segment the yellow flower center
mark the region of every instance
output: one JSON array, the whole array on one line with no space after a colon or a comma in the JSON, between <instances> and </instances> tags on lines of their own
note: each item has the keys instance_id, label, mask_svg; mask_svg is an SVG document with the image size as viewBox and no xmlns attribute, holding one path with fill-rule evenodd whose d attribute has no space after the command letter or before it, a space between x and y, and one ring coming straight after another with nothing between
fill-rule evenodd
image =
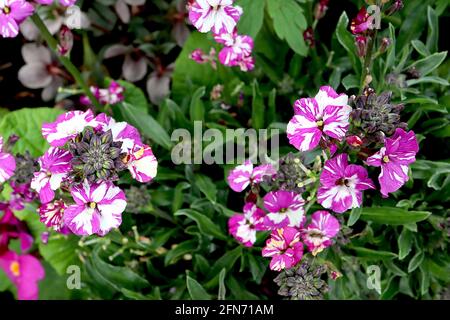
<instances>
[{"instance_id":1,"label":"yellow flower center","mask_svg":"<svg viewBox=\"0 0 450 320\"><path fill-rule=\"evenodd\" d=\"M323 120L318 120L316 123L318 127L322 127L324 123Z\"/></svg>"},{"instance_id":2,"label":"yellow flower center","mask_svg":"<svg viewBox=\"0 0 450 320\"><path fill-rule=\"evenodd\" d=\"M388 156L386 154L383 158L383 162L388 163L390 160Z\"/></svg>"},{"instance_id":3,"label":"yellow flower center","mask_svg":"<svg viewBox=\"0 0 450 320\"><path fill-rule=\"evenodd\" d=\"M9 7L7 6L6 5L3 9L4 14L9 14L11 11Z\"/></svg>"},{"instance_id":4,"label":"yellow flower center","mask_svg":"<svg viewBox=\"0 0 450 320\"><path fill-rule=\"evenodd\" d=\"M95 202L91 202L90 201L89 206L91 209L95 209L97 205Z\"/></svg>"},{"instance_id":5,"label":"yellow flower center","mask_svg":"<svg viewBox=\"0 0 450 320\"><path fill-rule=\"evenodd\" d=\"M12 262L10 266L10 270L15 277L21 276L20 275L20 265L17 261L13 261L15 262Z\"/></svg>"}]
</instances>

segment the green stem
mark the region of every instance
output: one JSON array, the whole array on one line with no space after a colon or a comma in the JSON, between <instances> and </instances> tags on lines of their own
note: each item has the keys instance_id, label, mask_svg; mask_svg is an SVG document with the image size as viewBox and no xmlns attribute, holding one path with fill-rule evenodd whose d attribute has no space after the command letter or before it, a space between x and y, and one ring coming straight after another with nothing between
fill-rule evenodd
<instances>
[{"instance_id":1,"label":"green stem","mask_svg":"<svg viewBox=\"0 0 450 320\"><path fill-rule=\"evenodd\" d=\"M44 23L37 13L36 13L31 16L33 22L40 32L41 35L47 43L49 47L56 55L61 63L70 73L72 75L76 82L90 100L97 110L101 110L103 108L98 101L92 93L88 85L87 85L78 69L72 63L69 58L62 56L58 54L57 49L58 44L57 40L53 37Z\"/></svg>"}]
</instances>

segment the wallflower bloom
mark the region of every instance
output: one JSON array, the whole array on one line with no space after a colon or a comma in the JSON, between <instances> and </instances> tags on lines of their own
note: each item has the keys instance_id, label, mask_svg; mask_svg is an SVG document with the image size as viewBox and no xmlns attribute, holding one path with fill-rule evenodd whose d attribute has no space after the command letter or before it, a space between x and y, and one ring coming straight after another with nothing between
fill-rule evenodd
<instances>
[{"instance_id":1,"label":"wallflower bloom","mask_svg":"<svg viewBox=\"0 0 450 320\"><path fill-rule=\"evenodd\" d=\"M156 158L153 153L151 147L144 145L135 145L126 160L127 166L133 178L142 183L149 182L156 176L158 163Z\"/></svg>"},{"instance_id":2,"label":"wallflower bloom","mask_svg":"<svg viewBox=\"0 0 450 320\"><path fill-rule=\"evenodd\" d=\"M55 190L59 189L62 182L68 175L71 168L71 164L72 156L69 151L68 151L54 147L50 147L44 155L39 159L40 171L34 173L34 177L31 183L31 188L35 190L39 193L40 201L43 203L47 203L53 200L55 195Z\"/></svg>"},{"instance_id":3,"label":"wallflower bloom","mask_svg":"<svg viewBox=\"0 0 450 320\"><path fill-rule=\"evenodd\" d=\"M289 227L280 229L277 229L272 232L270 239L267 240L266 245L263 249L262 252L263 257L271 257L272 259L270 263L270 270L279 271L293 267L300 261L303 255L303 243L300 242L300 233L297 229Z\"/></svg>"},{"instance_id":4,"label":"wallflower bloom","mask_svg":"<svg viewBox=\"0 0 450 320\"><path fill-rule=\"evenodd\" d=\"M104 89L93 86L90 89L93 95L97 98L100 103L104 105L108 104L113 105L123 101L124 99L124 93L125 89L121 85L114 81L112 81L108 88L104 88ZM91 105L92 103L87 96L81 96L80 102L85 105Z\"/></svg>"},{"instance_id":5,"label":"wallflower bloom","mask_svg":"<svg viewBox=\"0 0 450 320\"><path fill-rule=\"evenodd\" d=\"M389 193L397 191L409 179L408 174L408 165L415 162L415 156L419 149L418 143L415 135L413 131L407 132L400 128L397 128L394 134L389 138L385 138L385 146L381 148L379 152L368 158L366 162L369 166L381 167L381 172L379 176L379 181L381 188L381 192L384 197L387 197Z\"/></svg>"},{"instance_id":6,"label":"wallflower bloom","mask_svg":"<svg viewBox=\"0 0 450 320\"><path fill-rule=\"evenodd\" d=\"M38 259L31 255L19 255L13 251L9 251L0 256L0 267L6 274L10 280L14 283L17 289L18 300L37 300L39 291L38 282L45 278L45 270Z\"/></svg>"},{"instance_id":7,"label":"wallflower bloom","mask_svg":"<svg viewBox=\"0 0 450 320\"><path fill-rule=\"evenodd\" d=\"M23 252L29 250L33 242L33 238L28 232L26 224L15 217L13 212L10 207L8 203L0 203L0 211L4 212L3 216L0 219L0 255L5 251L7 251L9 242L12 239L20 239L20 247Z\"/></svg>"},{"instance_id":8,"label":"wallflower bloom","mask_svg":"<svg viewBox=\"0 0 450 320\"><path fill-rule=\"evenodd\" d=\"M308 227L303 230L302 237L305 244L312 253L314 255L318 254L324 249L330 246L332 243L331 239L336 236L339 231L340 225L338 220L326 211L317 211L311 215L312 219L311 223Z\"/></svg>"},{"instance_id":9,"label":"wallflower bloom","mask_svg":"<svg viewBox=\"0 0 450 320\"><path fill-rule=\"evenodd\" d=\"M291 227L299 227L302 225L304 218L304 207L305 202L300 194L290 191L281 190L277 191L272 191L265 195L264 200L264 206L269 212L267 215L265 220L266 226L273 228L280 228L288 226Z\"/></svg>"},{"instance_id":10,"label":"wallflower bloom","mask_svg":"<svg viewBox=\"0 0 450 320\"><path fill-rule=\"evenodd\" d=\"M263 181L263 176L272 176L276 174L275 168L270 164L261 165L254 168L251 160L246 160L243 164L238 166L232 170L230 172L227 179L230 186L232 190L236 192L240 192L247 188L248 185L255 183L259 183Z\"/></svg>"},{"instance_id":11,"label":"wallflower bloom","mask_svg":"<svg viewBox=\"0 0 450 320\"><path fill-rule=\"evenodd\" d=\"M349 209L359 207L362 202L362 191L368 189L375 189L374 184L368 176L367 171L363 166L348 164L348 154L340 154L335 157L326 161L323 171L320 177L320 186L317 195L319 203L324 207L338 213L342 213Z\"/></svg>"},{"instance_id":12,"label":"wallflower bloom","mask_svg":"<svg viewBox=\"0 0 450 320\"><path fill-rule=\"evenodd\" d=\"M367 12L365 7L362 7L355 18L353 20L352 18L350 29L353 34L359 34L364 33L367 29L371 28L371 22L369 18L370 17L368 13Z\"/></svg>"},{"instance_id":13,"label":"wallflower bloom","mask_svg":"<svg viewBox=\"0 0 450 320\"><path fill-rule=\"evenodd\" d=\"M250 36L244 35L238 35L235 29L232 33L228 33L224 32L214 35L215 41L222 44L225 46L219 53L219 60L223 65L228 66L234 66L238 65L241 60L251 55L253 48L253 40Z\"/></svg>"},{"instance_id":14,"label":"wallflower bloom","mask_svg":"<svg viewBox=\"0 0 450 320\"><path fill-rule=\"evenodd\" d=\"M189 19L194 26L202 33L206 33L212 30L213 32L218 34L222 31L225 31L229 33L233 32L234 29L242 13L242 8L238 6L233 6L233 0L194 0L192 4L189 5Z\"/></svg>"},{"instance_id":15,"label":"wallflower bloom","mask_svg":"<svg viewBox=\"0 0 450 320\"><path fill-rule=\"evenodd\" d=\"M63 234L67 234L71 231L65 226L64 221L64 213L66 208L67 210L67 205L61 200L55 200L57 201L47 203L41 205L39 209L40 221L50 228L53 228L54 230Z\"/></svg>"},{"instance_id":16,"label":"wallflower bloom","mask_svg":"<svg viewBox=\"0 0 450 320\"><path fill-rule=\"evenodd\" d=\"M89 125L94 118L94 116L91 110L87 110L86 112L80 111L71 111L66 113L59 116L55 122L51 123L44 123L42 126L42 133L51 146L58 147L62 146L69 140L74 138L83 131L85 127Z\"/></svg>"},{"instance_id":17,"label":"wallflower bloom","mask_svg":"<svg viewBox=\"0 0 450 320\"><path fill-rule=\"evenodd\" d=\"M19 26L25 19L33 14L34 8L30 3L24 0L0 0L0 35L6 38L15 37L19 34Z\"/></svg>"},{"instance_id":18,"label":"wallflower bloom","mask_svg":"<svg viewBox=\"0 0 450 320\"><path fill-rule=\"evenodd\" d=\"M212 68L215 69L217 68L216 56L216 52L215 48L211 48L209 54L204 53L203 50L198 48L193 51L190 55L190 59L200 64L210 63Z\"/></svg>"},{"instance_id":19,"label":"wallflower bloom","mask_svg":"<svg viewBox=\"0 0 450 320\"><path fill-rule=\"evenodd\" d=\"M64 222L70 229L74 233L78 235L90 235L95 234L103 236L113 229L119 227L122 221L121 213L125 210L126 204L125 193L119 188L115 186L110 182L92 183L86 181L81 184L74 186L71 190L71 194L76 204L70 206L65 210L64 217Z\"/></svg>"},{"instance_id":20,"label":"wallflower bloom","mask_svg":"<svg viewBox=\"0 0 450 320\"><path fill-rule=\"evenodd\" d=\"M3 183L7 180L12 177L16 168L16 164L15 159L12 155L3 151L3 138L4 137L0 136L0 184Z\"/></svg>"},{"instance_id":21,"label":"wallflower bloom","mask_svg":"<svg viewBox=\"0 0 450 320\"><path fill-rule=\"evenodd\" d=\"M246 203L243 209L243 214L236 214L231 217L228 222L229 231L237 241L248 247L252 247L256 240L256 231L261 231L266 229L264 223L264 218L265 214L264 211L257 207L256 204L248 202L250 203Z\"/></svg>"},{"instance_id":22,"label":"wallflower bloom","mask_svg":"<svg viewBox=\"0 0 450 320\"><path fill-rule=\"evenodd\" d=\"M323 139L327 136L335 139L342 140L349 126L349 116L352 109L348 104L348 96L344 94L337 94L331 86L322 86L318 94L313 98L303 98L295 102L294 107L294 116L287 125L287 133L290 143L300 151L306 151L311 150L317 146L322 138Z\"/></svg>"}]
</instances>

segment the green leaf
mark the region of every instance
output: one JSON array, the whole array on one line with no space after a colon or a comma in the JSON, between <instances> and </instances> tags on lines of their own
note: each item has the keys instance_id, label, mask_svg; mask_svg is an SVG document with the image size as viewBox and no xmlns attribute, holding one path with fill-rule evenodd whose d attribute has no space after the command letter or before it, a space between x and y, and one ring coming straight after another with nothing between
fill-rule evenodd
<instances>
[{"instance_id":1,"label":"green leaf","mask_svg":"<svg viewBox=\"0 0 450 320\"><path fill-rule=\"evenodd\" d=\"M362 212L362 208L360 207L356 208L353 208L350 213L349 220L348 218L347 226L351 227L353 225L358 221L360 217Z\"/></svg>"},{"instance_id":2,"label":"green leaf","mask_svg":"<svg viewBox=\"0 0 450 320\"><path fill-rule=\"evenodd\" d=\"M428 33L427 37L426 44L427 49L431 52L436 52L438 48L439 32L439 26L438 17L436 13L433 9L432 7L428 6L427 10L428 26Z\"/></svg>"},{"instance_id":3,"label":"green leaf","mask_svg":"<svg viewBox=\"0 0 450 320\"><path fill-rule=\"evenodd\" d=\"M39 243L39 251L42 256L56 271L60 276L66 275L67 268L72 265L81 265L77 252L79 238L73 235L67 236L57 234L51 236L47 244Z\"/></svg>"},{"instance_id":4,"label":"green leaf","mask_svg":"<svg viewBox=\"0 0 450 320\"><path fill-rule=\"evenodd\" d=\"M262 258L257 256L255 256L252 254L248 254L247 256L249 261L250 269L250 271L252 275L252 279L258 284L260 284L265 273L267 269L267 265L264 262L266 261Z\"/></svg>"},{"instance_id":5,"label":"green leaf","mask_svg":"<svg viewBox=\"0 0 450 320\"><path fill-rule=\"evenodd\" d=\"M403 13L406 18L402 23L399 32L399 36L397 42L397 48L400 52L402 50L410 44L411 40L420 38L421 34L422 34L425 27L427 16L423 13L425 13L428 2L426 1L411 1L408 6L406 6L402 13Z\"/></svg>"},{"instance_id":6,"label":"green leaf","mask_svg":"<svg viewBox=\"0 0 450 320\"><path fill-rule=\"evenodd\" d=\"M348 90L354 88L358 88L360 84L358 79L355 75L351 74L349 74L343 78L342 81L343 86Z\"/></svg>"},{"instance_id":7,"label":"green leaf","mask_svg":"<svg viewBox=\"0 0 450 320\"><path fill-rule=\"evenodd\" d=\"M191 121L204 121L205 112L205 108L203 102L201 98L205 95L205 87L199 87L194 93L191 100L190 107L190 117Z\"/></svg>"},{"instance_id":8,"label":"green leaf","mask_svg":"<svg viewBox=\"0 0 450 320\"><path fill-rule=\"evenodd\" d=\"M259 89L258 83L256 78L252 84L253 99L252 102L252 127L255 129L260 129L264 128L265 111L264 100Z\"/></svg>"},{"instance_id":9,"label":"green leaf","mask_svg":"<svg viewBox=\"0 0 450 320\"><path fill-rule=\"evenodd\" d=\"M150 115L144 112L138 108L127 103L123 103L123 104L120 110L125 120L135 127L146 137L154 141L154 142L167 149L171 149L172 143L168 134L154 118Z\"/></svg>"},{"instance_id":10,"label":"green leaf","mask_svg":"<svg viewBox=\"0 0 450 320\"><path fill-rule=\"evenodd\" d=\"M410 273L416 270L422 262L424 259L424 253L421 249L420 251L418 251L410 261L408 265L408 272Z\"/></svg>"},{"instance_id":11,"label":"green leaf","mask_svg":"<svg viewBox=\"0 0 450 320\"><path fill-rule=\"evenodd\" d=\"M412 248L412 239L413 237L412 232L405 228L404 227L398 239L399 255L399 259L402 260L408 255Z\"/></svg>"},{"instance_id":12,"label":"green leaf","mask_svg":"<svg viewBox=\"0 0 450 320\"><path fill-rule=\"evenodd\" d=\"M239 246L234 249L225 253L222 257L217 260L210 271L208 276L209 278L213 278L224 268L229 272L233 267L236 261L241 257L242 253L242 248L243 247Z\"/></svg>"},{"instance_id":13,"label":"green leaf","mask_svg":"<svg viewBox=\"0 0 450 320\"><path fill-rule=\"evenodd\" d=\"M361 214L361 219L365 221L370 221L376 223L390 225L402 225L404 224L422 221L428 218L432 213L425 211L407 211L400 208L390 207L364 207Z\"/></svg>"},{"instance_id":14,"label":"green leaf","mask_svg":"<svg viewBox=\"0 0 450 320\"><path fill-rule=\"evenodd\" d=\"M445 79L435 76L427 76L417 79L411 79L406 81L407 86L412 86L416 84L425 83L433 83L438 84L444 86L449 86L449 82Z\"/></svg>"},{"instance_id":15,"label":"green leaf","mask_svg":"<svg viewBox=\"0 0 450 320\"><path fill-rule=\"evenodd\" d=\"M349 24L349 20L346 12L343 12L340 17L336 29L336 36L339 42L344 48L349 56L351 62L354 70L359 73L361 67L357 55L357 50L354 38L351 33L347 29Z\"/></svg>"},{"instance_id":16,"label":"green leaf","mask_svg":"<svg viewBox=\"0 0 450 320\"><path fill-rule=\"evenodd\" d=\"M187 288L190 296L192 300L211 300L211 296L207 293L203 286L194 279L187 275L186 280Z\"/></svg>"},{"instance_id":17,"label":"green leaf","mask_svg":"<svg viewBox=\"0 0 450 320\"><path fill-rule=\"evenodd\" d=\"M286 0L282 1L276 0L267 0L268 10L269 14L272 19L274 24L273 26L278 37L282 40L286 40L290 47L298 54L305 57L308 49L304 41L303 34L307 27L306 19L303 13L303 10L295 0Z\"/></svg>"},{"instance_id":18,"label":"green leaf","mask_svg":"<svg viewBox=\"0 0 450 320\"><path fill-rule=\"evenodd\" d=\"M168 251L166 254L164 261L164 265L167 266L170 264L174 263L178 258L186 254L191 254L197 249L198 245L198 244L197 240L189 240L183 242L179 244L174 248Z\"/></svg>"},{"instance_id":19,"label":"green leaf","mask_svg":"<svg viewBox=\"0 0 450 320\"><path fill-rule=\"evenodd\" d=\"M216 186L212 180L208 177L200 174L196 174L195 177L195 186L199 188L200 190L207 198L209 200L213 203L216 203L217 197L217 190Z\"/></svg>"},{"instance_id":20,"label":"green leaf","mask_svg":"<svg viewBox=\"0 0 450 320\"><path fill-rule=\"evenodd\" d=\"M348 246L350 250L351 249L355 251L357 256L363 258L365 258L369 260L380 260L397 258L397 254L391 252L379 250L375 250L361 247Z\"/></svg>"},{"instance_id":21,"label":"green leaf","mask_svg":"<svg viewBox=\"0 0 450 320\"><path fill-rule=\"evenodd\" d=\"M425 57L429 55L430 55L430 53L428 49L424 43L422 41L418 40L412 40L411 44L418 53Z\"/></svg>"},{"instance_id":22,"label":"green leaf","mask_svg":"<svg viewBox=\"0 0 450 320\"><path fill-rule=\"evenodd\" d=\"M220 273L219 276L219 287L218 296L218 300L225 300L226 298L226 291L225 282L226 270L227 269L223 268Z\"/></svg>"},{"instance_id":23,"label":"green leaf","mask_svg":"<svg viewBox=\"0 0 450 320\"><path fill-rule=\"evenodd\" d=\"M144 112L147 112L148 108L148 102L147 98L145 94L140 88L129 82L122 80L118 80L117 82L122 86L125 88L124 95L124 101L133 106L139 109Z\"/></svg>"},{"instance_id":24,"label":"green leaf","mask_svg":"<svg viewBox=\"0 0 450 320\"><path fill-rule=\"evenodd\" d=\"M395 63L396 55L396 43L395 28L390 22L389 24L389 32L392 43L387 49L386 59L386 63L384 71L385 75L389 69L390 70Z\"/></svg>"},{"instance_id":25,"label":"green leaf","mask_svg":"<svg viewBox=\"0 0 450 320\"><path fill-rule=\"evenodd\" d=\"M199 212L195 210L191 209L182 209L174 213L175 216L181 216L183 215L195 221L202 234L208 235L222 240L227 240L227 237L223 233L216 223L214 223L211 219Z\"/></svg>"},{"instance_id":26,"label":"green leaf","mask_svg":"<svg viewBox=\"0 0 450 320\"><path fill-rule=\"evenodd\" d=\"M416 68L422 78L437 68L445 59L447 55L447 51L443 52L435 53L431 55L421 59L413 63L406 68L406 70L408 70L412 68Z\"/></svg>"},{"instance_id":27,"label":"green leaf","mask_svg":"<svg viewBox=\"0 0 450 320\"><path fill-rule=\"evenodd\" d=\"M20 139L15 145L13 149L14 153L23 153L28 150L32 156L37 157L43 155L49 146L45 139L43 137L41 131L42 124L55 121L58 115L62 114L64 112L58 109L44 108L32 108L34 109L24 108L19 110L8 113L1 118L0 125L0 133L3 137L5 139L14 134L18 135Z\"/></svg>"},{"instance_id":28,"label":"green leaf","mask_svg":"<svg viewBox=\"0 0 450 320\"><path fill-rule=\"evenodd\" d=\"M240 18L237 28L238 28L240 34L245 34L255 38L259 32L262 27L264 18L265 0L239 0L234 3L242 7L244 13Z\"/></svg>"}]
</instances>

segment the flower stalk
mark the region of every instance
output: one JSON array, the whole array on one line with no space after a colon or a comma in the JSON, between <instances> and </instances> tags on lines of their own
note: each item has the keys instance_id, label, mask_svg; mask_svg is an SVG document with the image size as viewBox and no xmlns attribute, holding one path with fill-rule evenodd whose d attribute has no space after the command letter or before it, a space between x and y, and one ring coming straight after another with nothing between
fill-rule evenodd
<instances>
[{"instance_id":1,"label":"flower stalk","mask_svg":"<svg viewBox=\"0 0 450 320\"><path fill-rule=\"evenodd\" d=\"M53 37L44 23L37 13L36 13L31 16L31 19L48 45L51 50L55 53L59 60L62 64L69 72L86 95L90 100L97 110L101 110L102 107L96 98L92 93L89 87L85 82L81 74L77 68L73 64L68 57L62 56L58 54L58 44L57 40Z\"/></svg>"}]
</instances>

